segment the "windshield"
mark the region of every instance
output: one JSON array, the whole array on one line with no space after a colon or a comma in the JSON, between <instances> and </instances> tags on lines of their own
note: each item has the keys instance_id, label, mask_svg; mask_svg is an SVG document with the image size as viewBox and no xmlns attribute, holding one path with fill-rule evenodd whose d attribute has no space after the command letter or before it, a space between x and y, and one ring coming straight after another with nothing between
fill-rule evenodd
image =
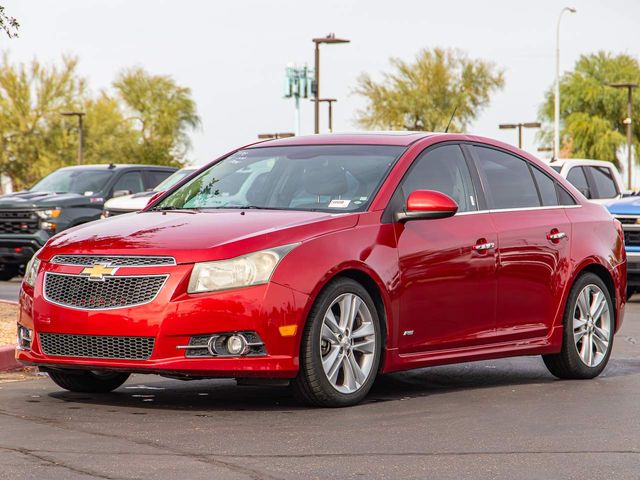
<instances>
[{"instance_id":1,"label":"windshield","mask_svg":"<svg viewBox=\"0 0 640 480\"><path fill-rule=\"evenodd\" d=\"M158 192L165 191L167 190L192 173L197 169L193 168L186 169L186 168L177 171L168 177L153 189L153 191Z\"/></svg>"},{"instance_id":2,"label":"windshield","mask_svg":"<svg viewBox=\"0 0 640 480\"><path fill-rule=\"evenodd\" d=\"M315 146L267 147L241 150L218 162L173 192L158 204L154 209L195 208L260 208L339 212L364 210L371 201L383 179L397 159L404 151L403 147L371 145L322 145Z\"/></svg>"},{"instance_id":3,"label":"windshield","mask_svg":"<svg viewBox=\"0 0 640 480\"><path fill-rule=\"evenodd\" d=\"M54 172L42 179L31 188L30 191L39 192L74 193L85 195L90 195L102 191L109 180L113 175L113 171L89 169L83 170L82 169L61 169Z\"/></svg>"}]
</instances>

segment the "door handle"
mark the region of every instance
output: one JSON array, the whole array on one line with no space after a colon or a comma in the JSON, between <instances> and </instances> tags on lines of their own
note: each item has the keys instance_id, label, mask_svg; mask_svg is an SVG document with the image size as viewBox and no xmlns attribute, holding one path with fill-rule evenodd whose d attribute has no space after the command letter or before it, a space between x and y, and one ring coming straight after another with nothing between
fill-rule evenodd
<instances>
[{"instance_id":1,"label":"door handle","mask_svg":"<svg viewBox=\"0 0 640 480\"><path fill-rule=\"evenodd\" d=\"M484 243L479 243L473 246L473 250L478 251L485 251L490 250L495 248L495 243L491 242L488 242Z\"/></svg>"},{"instance_id":2,"label":"door handle","mask_svg":"<svg viewBox=\"0 0 640 480\"><path fill-rule=\"evenodd\" d=\"M548 234L547 235L547 239L555 243L557 243L562 239L567 237L567 236L565 232L561 232L556 229L554 229Z\"/></svg>"}]
</instances>

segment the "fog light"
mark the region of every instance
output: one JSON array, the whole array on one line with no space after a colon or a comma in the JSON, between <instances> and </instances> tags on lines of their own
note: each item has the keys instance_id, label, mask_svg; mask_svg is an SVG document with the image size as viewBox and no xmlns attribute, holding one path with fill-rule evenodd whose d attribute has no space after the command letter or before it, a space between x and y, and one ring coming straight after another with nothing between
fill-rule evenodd
<instances>
[{"instance_id":1,"label":"fog light","mask_svg":"<svg viewBox=\"0 0 640 480\"><path fill-rule=\"evenodd\" d=\"M247 346L247 343L244 337L240 335L232 335L227 338L226 344L226 348L230 355L240 355L244 353Z\"/></svg>"},{"instance_id":2,"label":"fog light","mask_svg":"<svg viewBox=\"0 0 640 480\"><path fill-rule=\"evenodd\" d=\"M17 346L18 350L30 350L33 339L33 334L31 330L21 325L18 325Z\"/></svg>"}]
</instances>

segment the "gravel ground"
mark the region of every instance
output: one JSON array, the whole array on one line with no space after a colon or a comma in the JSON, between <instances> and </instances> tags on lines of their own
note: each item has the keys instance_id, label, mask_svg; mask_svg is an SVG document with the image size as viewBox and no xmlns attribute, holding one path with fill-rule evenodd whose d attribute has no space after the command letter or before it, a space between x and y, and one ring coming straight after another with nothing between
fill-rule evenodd
<instances>
[{"instance_id":1,"label":"gravel ground","mask_svg":"<svg viewBox=\"0 0 640 480\"><path fill-rule=\"evenodd\" d=\"M18 312L17 306L0 303L0 345L13 344L15 343L16 333L16 323Z\"/></svg>"}]
</instances>

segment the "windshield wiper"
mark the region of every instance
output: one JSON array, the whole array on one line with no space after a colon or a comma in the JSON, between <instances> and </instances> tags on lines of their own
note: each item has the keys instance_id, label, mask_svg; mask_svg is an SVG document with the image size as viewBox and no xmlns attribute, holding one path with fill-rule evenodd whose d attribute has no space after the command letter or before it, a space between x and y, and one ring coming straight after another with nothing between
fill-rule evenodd
<instances>
[{"instance_id":1,"label":"windshield wiper","mask_svg":"<svg viewBox=\"0 0 640 480\"><path fill-rule=\"evenodd\" d=\"M203 208L214 209L252 209L271 210L274 208L270 207L266 207L254 205L224 205L226 206L210 207L205 207Z\"/></svg>"},{"instance_id":2,"label":"windshield wiper","mask_svg":"<svg viewBox=\"0 0 640 480\"><path fill-rule=\"evenodd\" d=\"M177 207L173 205L165 205L167 206L162 206L154 207L148 210L149 211L183 211L191 213L195 213L195 212L200 209L196 208Z\"/></svg>"}]
</instances>

